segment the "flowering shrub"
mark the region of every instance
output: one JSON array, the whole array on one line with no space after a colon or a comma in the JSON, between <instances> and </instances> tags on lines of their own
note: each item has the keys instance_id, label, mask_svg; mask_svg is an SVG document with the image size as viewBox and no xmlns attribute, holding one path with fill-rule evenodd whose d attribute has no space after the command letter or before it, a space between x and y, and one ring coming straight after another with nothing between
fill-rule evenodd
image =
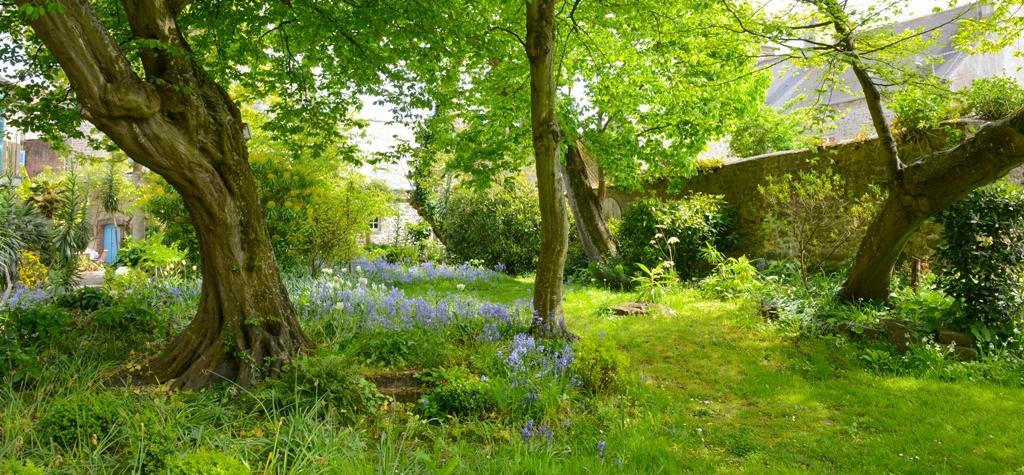
<instances>
[{"instance_id":1,"label":"flowering shrub","mask_svg":"<svg viewBox=\"0 0 1024 475\"><path fill-rule=\"evenodd\" d=\"M735 210L719 196L695 194L682 200L672 201L663 201L652 199L641 200L631 205L624 215L616 233L616 237L622 257L632 264L639 263L651 268L665 261L672 261L679 276L686 279L706 274L711 268L700 258L700 250L709 242L717 248L727 250L734 244Z\"/></svg>"},{"instance_id":2,"label":"flowering shrub","mask_svg":"<svg viewBox=\"0 0 1024 475\"><path fill-rule=\"evenodd\" d=\"M42 288L46 286L48 282L48 272L46 267L41 261L38 253L32 252L22 251L20 255L20 261L18 267L18 283L26 287L38 288Z\"/></svg>"}]
</instances>

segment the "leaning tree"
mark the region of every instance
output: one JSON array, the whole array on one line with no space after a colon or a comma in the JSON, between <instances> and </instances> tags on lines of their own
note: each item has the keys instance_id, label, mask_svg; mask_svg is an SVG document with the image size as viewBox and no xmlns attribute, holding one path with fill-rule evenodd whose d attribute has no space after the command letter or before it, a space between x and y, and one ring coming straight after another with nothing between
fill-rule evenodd
<instances>
[{"instance_id":1,"label":"leaning tree","mask_svg":"<svg viewBox=\"0 0 1024 475\"><path fill-rule=\"evenodd\" d=\"M857 9L839 0L803 0L795 3L792 10L766 17L753 8L736 5L730 7L738 29L770 43L783 46L786 50L767 59L769 67L786 61L823 68L821 94L842 87L842 75L849 70L862 94L882 153L887 158L889 179L884 185L887 196L866 231L840 294L849 301L888 299L892 271L908 240L923 223L977 188L993 183L1024 162L1024 111L988 124L952 148L929 154L906 164L901 158L897 141L886 117L884 101L888 92L901 87L940 87L924 66L939 59L926 57L926 63L908 60L939 40L938 30L954 22L959 22L958 48L989 53L1005 47L1021 34L1024 22L1016 13L1021 5L1019 0L996 1L992 13L986 16L976 14L983 4L968 5L950 15L943 21L916 29L887 28L886 23L910 5L908 0L870 4ZM801 6L810 6L808 10L795 10Z\"/></svg>"},{"instance_id":2,"label":"leaning tree","mask_svg":"<svg viewBox=\"0 0 1024 475\"><path fill-rule=\"evenodd\" d=\"M236 100L262 101L273 118L267 129L283 138L303 132L302 146L307 153L325 149L340 138L339 127L359 103L356 94L372 86L413 83L410 74L393 55L399 46L422 52L413 58L430 62L445 43L429 44L438 26L456 18L455 11L436 8L419 10L405 2L234 2L173 0L18 0L0 3L0 66L8 79L2 85L14 125L55 137L75 131L84 118L134 160L164 178L182 197L198 236L203 280L197 316L138 376L147 381L173 381L174 387L197 388L225 378L246 385L272 373L311 344L299 324L278 271L249 163L244 128ZM226 88L237 85L249 95L233 99ZM410 104L417 95L409 91Z\"/></svg>"}]
</instances>

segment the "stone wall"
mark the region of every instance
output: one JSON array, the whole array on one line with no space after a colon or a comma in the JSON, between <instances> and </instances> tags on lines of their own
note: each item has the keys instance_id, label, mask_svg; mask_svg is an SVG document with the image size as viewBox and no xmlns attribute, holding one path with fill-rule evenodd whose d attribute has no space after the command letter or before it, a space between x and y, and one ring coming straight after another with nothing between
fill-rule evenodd
<instances>
[{"instance_id":1,"label":"stone wall","mask_svg":"<svg viewBox=\"0 0 1024 475\"><path fill-rule=\"evenodd\" d=\"M625 193L612 187L608 187L608 198L614 201L620 209L626 210L633 201L643 196L654 196L664 199L678 198L697 192L724 196L726 200L737 208L740 247L737 252L756 256L760 249L760 226L765 214L765 202L757 186L764 185L766 177L782 177L802 172L823 171L830 167L843 178L847 192L858 196L868 191L871 185L883 183L889 179L890 174L886 159L876 139L843 143L813 150L781 152L732 161L719 168L703 172L685 181L680 189L669 190L667 182L652 184L644 193ZM908 163L925 154L938 150L943 140L937 137L933 145L927 141L901 146L901 156Z\"/></svg>"}]
</instances>

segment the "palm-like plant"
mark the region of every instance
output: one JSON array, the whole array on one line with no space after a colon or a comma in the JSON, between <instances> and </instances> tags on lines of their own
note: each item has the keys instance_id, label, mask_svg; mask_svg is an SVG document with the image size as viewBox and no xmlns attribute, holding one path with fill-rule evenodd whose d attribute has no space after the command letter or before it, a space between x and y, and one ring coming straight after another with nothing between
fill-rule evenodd
<instances>
[{"instance_id":1,"label":"palm-like plant","mask_svg":"<svg viewBox=\"0 0 1024 475\"><path fill-rule=\"evenodd\" d=\"M0 245L0 284L3 290L2 294L3 300L7 298L18 279L18 265L22 252L29 250L42 251L48 247L51 236L50 222L32 205L22 202L15 194L12 188L0 185Z\"/></svg>"},{"instance_id":2,"label":"palm-like plant","mask_svg":"<svg viewBox=\"0 0 1024 475\"><path fill-rule=\"evenodd\" d=\"M54 230L51 248L53 264L51 268L51 281L57 291L64 291L69 289L77 282L79 275L78 257L88 243L89 225L86 216L88 205L88 197L82 185L78 174L72 163L61 183L61 204L54 216Z\"/></svg>"}]
</instances>

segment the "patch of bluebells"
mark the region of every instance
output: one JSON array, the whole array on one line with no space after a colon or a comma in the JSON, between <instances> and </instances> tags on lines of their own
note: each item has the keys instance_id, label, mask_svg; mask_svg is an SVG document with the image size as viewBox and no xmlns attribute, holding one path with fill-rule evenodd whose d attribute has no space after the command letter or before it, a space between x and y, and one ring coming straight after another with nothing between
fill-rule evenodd
<instances>
[{"instance_id":1,"label":"patch of bluebells","mask_svg":"<svg viewBox=\"0 0 1024 475\"><path fill-rule=\"evenodd\" d=\"M552 346L547 346L528 334L520 333L513 336L507 351L499 350L497 355L504 364L510 386L523 407L530 408L545 404L543 401L551 401L553 397L565 397L568 388L579 384L571 375L570 368L574 358L572 347L566 342Z\"/></svg>"},{"instance_id":2,"label":"patch of bluebells","mask_svg":"<svg viewBox=\"0 0 1024 475\"><path fill-rule=\"evenodd\" d=\"M546 443L550 443L553 438L553 433L550 428L546 425L535 426L534 421L530 418L520 430L520 434L523 439L527 441L533 439L543 439Z\"/></svg>"},{"instance_id":3,"label":"patch of bluebells","mask_svg":"<svg viewBox=\"0 0 1024 475\"><path fill-rule=\"evenodd\" d=\"M441 279L451 279L469 283L490 281L496 277L500 271L496 271L463 263L454 266L429 262L420 264L408 265L392 263L381 259L371 260L359 259L353 262L352 268L353 272L375 282L386 283L409 283L421 281Z\"/></svg>"},{"instance_id":4,"label":"patch of bluebells","mask_svg":"<svg viewBox=\"0 0 1024 475\"><path fill-rule=\"evenodd\" d=\"M567 373L574 359L574 353L569 343L563 343L560 348L549 348L542 344L538 344L536 338L524 333L519 333L514 336L511 343L507 355L499 354L504 360L511 372L515 374L528 374L534 377L542 377L548 375L560 376Z\"/></svg>"},{"instance_id":5,"label":"patch of bluebells","mask_svg":"<svg viewBox=\"0 0 1024 475\"><path fill-rule=\"evenodd\" d=\"M6 299L2 299L2 295L0 295L0 311L31 307L37 305L41 305L50 299L51 294L45 290L16 284Z\"/></svg>"},{"instance_id":6,"label":"patch of bluebells","mask_svg":"<svg viewBox=\"0 0 1024 475\"><path fill-rule=\"evenodd\" d=\"M319 279L305 290L300 290L299 313L306 319L318 319L339 313L354 317L358 326L367 331L382 330L406 330L419 328L440 329L459 323L476 323L482 325L481 338L490 341L501 339L502 330L525 324L525 315L529 315L529 306L524 302L509 306L477 301L472 299L447 296L435 301L422 297L409 297L400 289L362 280L354 284L347 280L335 278Z\"/></svg>"}]
</instances>

